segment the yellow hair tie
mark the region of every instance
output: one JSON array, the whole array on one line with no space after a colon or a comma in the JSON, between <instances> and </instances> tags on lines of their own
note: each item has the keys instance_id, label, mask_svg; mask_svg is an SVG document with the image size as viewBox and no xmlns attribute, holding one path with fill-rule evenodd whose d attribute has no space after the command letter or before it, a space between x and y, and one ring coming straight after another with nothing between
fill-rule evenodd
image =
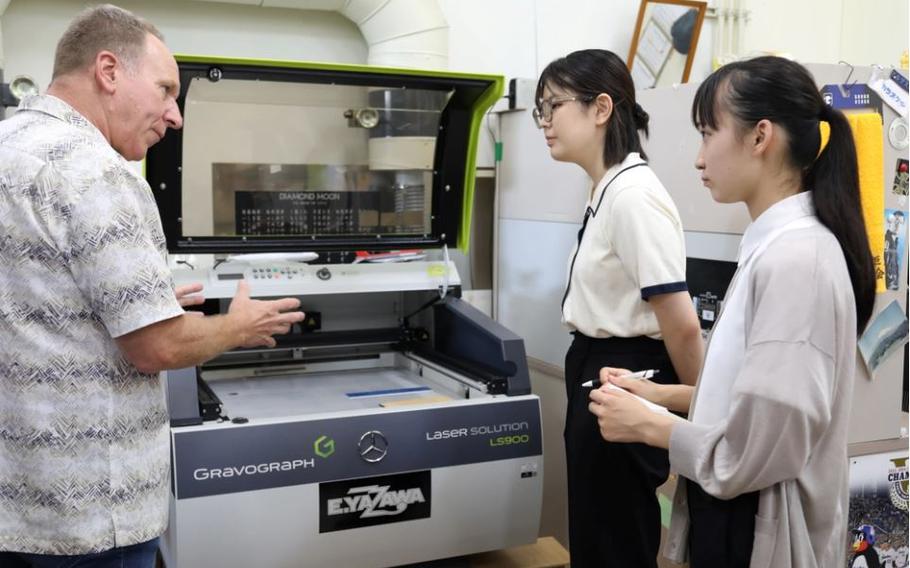
<instances>
[{"instance_id":1,"label":"yellow hair tie","mask_svg":"<svg viewBox=\"0 0 910 568\"><path fill-rule=\"evenodd\" d=\"M820 145L816 159L818 158L826 146L828 141L830 137L830 125L827 121L819 120L819 128L821 137L821 141Z\"/></svg>"}]
</instances>

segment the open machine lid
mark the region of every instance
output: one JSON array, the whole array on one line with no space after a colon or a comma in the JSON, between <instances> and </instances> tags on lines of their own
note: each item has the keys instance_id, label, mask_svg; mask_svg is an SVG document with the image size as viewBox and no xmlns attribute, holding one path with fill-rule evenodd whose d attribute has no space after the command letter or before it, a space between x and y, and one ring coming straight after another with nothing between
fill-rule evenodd
<instances>
[{"instance_id":1,"label":"open machine lid","mask_svg":"<svg viewBox=\"0 0 910 568\"><path fill-rule=\"evenodd\" d=\"M466 246L469 233L478 132L485 112L503 93L503 78L499 76L316 63L177 56L181 85L178 104L185 120L182 130L170 131L146 156L146 174L160 211L170 253L234 253L335 250L377 250L409 247Z\"/></svg>"}]
</instances>

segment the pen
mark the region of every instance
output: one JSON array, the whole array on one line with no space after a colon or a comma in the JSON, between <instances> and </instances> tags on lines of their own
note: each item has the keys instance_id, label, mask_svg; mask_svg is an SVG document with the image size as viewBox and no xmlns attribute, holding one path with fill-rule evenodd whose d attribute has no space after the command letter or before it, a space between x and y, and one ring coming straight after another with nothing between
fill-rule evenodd
<instances>
[{"instance_id":1,"label":"pen","mask_svg":"<svg viewBox=\"0 0 910 568\"><path fill-rule=\"evenodd\" d=\"M648 379L659 373L659 370L650 369L623 375L622 378L633 379ZM594 380L590 380L585 382L580 386L584 387L594 387Z\"/></svg>"}]
</instances>

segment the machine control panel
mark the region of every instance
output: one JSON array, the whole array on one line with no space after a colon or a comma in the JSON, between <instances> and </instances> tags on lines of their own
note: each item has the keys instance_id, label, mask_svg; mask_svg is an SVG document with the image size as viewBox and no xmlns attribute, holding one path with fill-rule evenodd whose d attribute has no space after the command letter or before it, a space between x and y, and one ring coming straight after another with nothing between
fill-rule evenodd
<instances>
[{"instance_id":1,"label":"machine control panel","mask_svg":"<svg viewBox=\"0 0 910 568\"><path fill-rule=\"evenodd\" d=\"M462 284L453 263L417 261L404 263L327 265L311 265L298 262L284 262L273 261L264 263L224 262L212 268L187 268L174 266L173 274L176 285L203 283L203 294L209 299L234 297L238 281L247 280L252 296L292 296L310 294L330 294L419 290L433 290Z\"/></svg>"},{"instance_id":2,"label":"machine control panel","mask_svg":"<svg viewBox=\"0 0 910 568\"><path fill-rule=\"evenodd\" d=\"M268 266L264 267L251 268L252 278L255 280L262 279L279 280L283 279L290 280L302 278L305 270L294 267Z\"/></svg>"}]
</instances>

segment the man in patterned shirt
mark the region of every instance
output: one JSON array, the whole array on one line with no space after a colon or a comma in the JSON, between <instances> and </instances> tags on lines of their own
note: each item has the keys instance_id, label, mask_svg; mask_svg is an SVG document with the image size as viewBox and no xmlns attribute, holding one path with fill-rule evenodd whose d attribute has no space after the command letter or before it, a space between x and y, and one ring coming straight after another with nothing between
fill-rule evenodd
<instances>
[{"instance_id":1,"label":"man in patterned shirt","mask_svg":"<svg viewBox=\"0 0 910 568\"><path fill-rule=\"evenodd\" d=\"M86 10L72 23L57 45L52 83L45 95L26 98L15 115L0 123L0 329L0 566L153 566L158 537L167 525L169 478L168 416L159 371L199 364L231 348L274 345L273 334L287 333L290 325L303 319L297 299L250 300L247 283L241 281L227 315L205 317L185 313L181 306L196 302L187 296L202 286L173 289L160 217L149 186L127 161L143 159L148 148L183 123L178 107L179 77L176 63L154 26L117 7L106 5Z\"/></svg>"}]
</instances>

